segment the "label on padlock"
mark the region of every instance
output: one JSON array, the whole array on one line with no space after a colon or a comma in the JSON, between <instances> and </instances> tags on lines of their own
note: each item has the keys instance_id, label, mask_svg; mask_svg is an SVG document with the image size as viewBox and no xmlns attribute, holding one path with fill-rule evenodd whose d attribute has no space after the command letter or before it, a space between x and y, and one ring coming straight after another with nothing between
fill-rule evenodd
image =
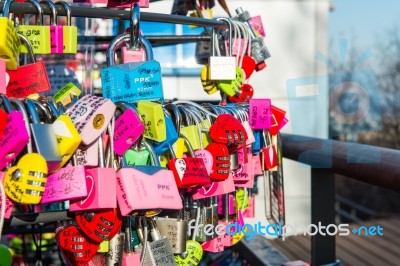
<instances>
[{"instance_id":1,"label":"label on padlock","mask_svg":"<svg viewBox=\"0 0 400 266\"><path fill-rule=\"evenodd\" d=\"M7 86L7 96L10 97L23 98L32 94L37 93L48 91L50 90L50 85L45 66L43 61L39 61L37 62L22 66L15 70L7 70L10 80Z\"/></svg>"},{"instance_id":2,"label":"label on padlock","mask_svg":"<svg viewBox=\"0 0 400 266\"><path fill-rule=\"evenodd\" d=\"M98 161L99 149L98 144L97 142L93 142L93 143L87 146L82 146L82 145L76 150L75 154L76 160L76 164L79 165L94 166L98 166L99 159Z\"/></svg>"},{"instance_id":3,"label":"label on padlock","mask_svg":"<svg viewBox=\"0 0 400 266\"><path fill-rule=\"evenodd\" d=\"M147 61L111 66L101 69L101 75L103 96L114 102L123 101L133 103L142 100L159 101L164 102L164 99L162 85L161 68L159 62L152 60L154 61Z\"/></svg>"},{"instance_id":4,"label":"label on padlock","mask_svg":"<svg viewBox=\"0 0 400 266\"><path fill-rule=\"evenodd\" d=\"M85 166L68 166L61 169L55 173L48 176L46 185L44 193L42 197L41 204L47 203L58 202L68 200L72 200L86 197L88 193L87 187L86 186L87 184L85 176Z\"/></svg>"},{"instance_id":5,"label":"label on padlock","mask_svg":"<svg viewBox=\"0 0 400 266\"><path fill-rule=\"evenodd\" d=\"M21 34L25 36L31 43L34 54L50 54L51 52L50 39L50 27L48 26L36 25L19 25L17 31ZM28 49L27 49L26 45L21 45L20 48L20 52L23 53L28 53Z\"/></svg>"},{"instance_id":6,"label":"label on padlock","mask_svg":"<svg viewBox=\"0 0 400 266\"><path fill-rule=\"evenodd\" d=\"M59 25L51 25L50 28L50 41L51 53L54 54L52 53L58 54L63 53L64 48L63 35L63 27Z\"/></svg>"},{"instance_id":7,"label":"label on padlock","mask_svg":"<svg viewBox=\"0 0 400 266\"><path fill-rule=\"evenodd\" d=\"M81 136L83 144L87 145L91 143L100 136L101 133L105 130L113 115L115 111L116 107L114 103L107 99L88 94L81 98L67 113L71 118L75 125L78 131Z\"/></svg>"},{"instance_id":8,"label":"label on padlock","mask_svg":"<svg viewBox=\"0 0 400 266\"><path fill-rule=\"evenodd\" d=\"M250 125L252 129L270 129L271 127L271 100L269 99L250 99L249 102L249 119Z\"/></svg>"},{"instance_id":9,"label":"label on padlock","mask_svg":"<svg viewBox=\"0 0 400 266\"><path fill-rule=\"evenodd\" d=\"M235 57L225 56L211 56L210 59L210 80L232 80L236 79L236 59Z\"/></svg>"},{"instance_id":10,"label":"label on padlock","mask_svg":"<svg viewBox=\"0 0 400 266\"><path fill-rule=\"evenodd\" d=\"M56 103L61 103L65 106L71 103L73 97L79 97L81 93L81 90L71 82L69 82L56 93L53 97Z\"/></svg>"}]
</instances>

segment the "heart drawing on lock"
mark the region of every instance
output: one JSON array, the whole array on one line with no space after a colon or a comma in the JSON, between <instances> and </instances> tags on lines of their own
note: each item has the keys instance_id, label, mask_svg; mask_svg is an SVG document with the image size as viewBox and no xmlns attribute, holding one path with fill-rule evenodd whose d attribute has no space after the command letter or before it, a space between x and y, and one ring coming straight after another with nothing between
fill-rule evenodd
<instances>
[{"instance_id":1,"label":"heart drawing on lock","mask_svg":"<svg viewBox=\"0 0 400 266\"><path fill-rule=\"evenodd\" d=\"M64 258L72 265L80 265L82 266L87 265L88 262L93 259L98 250L99 244L92 241L85 237L85 235L81 232L80 228L74 225L69 225L62 228L57 231L56 238L59 247Z\"/></svg>"},{"instance_id":2,"label":"heart drawing on lock","mask_svg":"<svg viewBox=\"0 0 400 266\"><path fill-rule=\"evenodd\" d=\"M177 159L175 162L175 166L179 177L182 182L186 169L186 163L184 159Z\"/></svg>"},{"instance_id":3,"label":"heart drawing on lock","mask_svg":"<svg viewBox=\"0 0 400 266\"><path fill-rule=\"evenodd\" d=\"M212 182L211 185L207 186L205 186L201 187L198 191L201 195L206 196L213 196L216 192L218 188L218 182Z\"/></svg>"},{"instance_id":4,"label":"heart drawing on lock","mask_svg":"<svg viewBox=\"0 0 400 266\"><path fill-rule=\"evenodd\" d=\"M202 158L204 162L206 170L209 176L213 167L213 155L207 150L198 150L196 151L195 152L195 157L198 158Z\"/></svg>"},{"instance_id":5,"label":"heart drawing on lock","mask_svg":"<svg viewBox=\"0 0 400 266\"><path fill-rule=\"evenodd\" d=\"M181 255L182 254L175 255L175 260L177 265L194 265L194 266L199 264L201 259L203 255L203 249L200 243L197 242L192 240L188 240L187 242L186 240L186 251Z\"/></svg>"},{"instance_id":6,"label":"heart drawing on lock","mask_svg":"<svg viewBox=\"0 0 400 266\"><path fill-rule=\"evenodd\" d=\"M88 190L88 194L86 198L82 199L79 203L79 207L84 208L88 207L93 201L95 197L94 189L95 187L95 182L93 176L89 175L86 175L85 179L86 181L86 186Z\"/></svg>"}]
</instances>

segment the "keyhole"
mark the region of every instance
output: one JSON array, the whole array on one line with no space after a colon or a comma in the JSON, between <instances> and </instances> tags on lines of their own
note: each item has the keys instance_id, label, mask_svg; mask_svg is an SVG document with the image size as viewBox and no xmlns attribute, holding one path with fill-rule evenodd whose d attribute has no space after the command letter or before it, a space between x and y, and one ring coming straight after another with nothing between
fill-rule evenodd
<instances>
[{"instance_id":1,"label":"keyhole","mask_svg":"<svg viewBox=\"0 0 400 266\"><path fill-rule=\"evenodd\" d=\"M164 122L161 118L159 121L158 119L157 125L158 127L163 126Z\"/></svg>"},{"instance_id":2,"label":"keyhole","mask_svg":"<svg viewBox=\"0 0 400 266\"><path fill-rule=\"evenodd\" d=\"M90 222L91 221L93 220L95 214L92 212L86 212L84 215L85 219Z\"/></svg>"},{"instance_id":3,"label":"keyhole","mask_svg":"<svg viewBox=\"0 0 400 266\"><path fill-rule=\"evenodd\" d=\"M11 152L7 154L6 157L6 158L11 159L15 157L15 152Z\"/></svg>"},{"instance_id":4,"label":"keyhole","mask_svg":"<svg viewBox=\"0 0 400 266\"><path fill-rule=\"evenodd\" d=\"M12 174L12 179L15 181L19 181L19 180L21 177L21 172L19 168L15 170Z\"/></svg>"},{"instance_id":5,"label":"keyhole","mask_svg":"<svg viewBox=\"0 0 400 266\"><path fill-rule=\"evenodd\" d=\"M134 143L133 138L134 137L129 137L128 139L127 137L126 143L131 145L132 144Z\"/></svg>"}]
</instances>

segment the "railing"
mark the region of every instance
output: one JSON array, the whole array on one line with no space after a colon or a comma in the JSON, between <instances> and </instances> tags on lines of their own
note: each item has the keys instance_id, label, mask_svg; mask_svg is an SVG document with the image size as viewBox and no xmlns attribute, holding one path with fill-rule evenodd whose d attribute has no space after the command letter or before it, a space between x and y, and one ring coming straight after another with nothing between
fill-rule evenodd
<instances>
[{"instance_id":1,"label":"railing","mask_svg":"<svg viewBox=\"0 0 400 266\"><path fill-rule=\"evenodd\" d=\"M340 174L346 177L354 179L380 187L400 192L400 151L366 145L314 138L294 135L282 134L283 153L283 157L309 165L311 168L311 224L318 224L318 221L323 225L335 224L335 174ZM311 262L313 266L322 265L336 265L335 236L323 236L318 234L311 237Z\"/></svg>"}]
</instances>

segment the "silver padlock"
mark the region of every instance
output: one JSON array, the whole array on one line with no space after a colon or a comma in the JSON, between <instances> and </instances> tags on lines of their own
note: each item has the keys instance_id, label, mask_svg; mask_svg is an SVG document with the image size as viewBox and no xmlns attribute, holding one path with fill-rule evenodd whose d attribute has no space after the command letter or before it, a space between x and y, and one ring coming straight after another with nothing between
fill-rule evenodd
<instances>
[{"instance_id":1,"label":"silver padlock","mask_svg":"<svg viewBox=\"0 0 400 266\"><path fill-rule=\"evenodd\" d=\"M107 258L106 265L108 266L121 265L124 251L125 239L125 233L117 233L110 241L110 248L107 254Z\"/></svg>"},{"instance_id":2,"label":"silver padlock","mask_svg":"<svg viewBox=\"0 0 400 266\"><path fill-rule=\"evenodd\" d=\"M187 220L182 220L180 214L177 218L157 217L155 220L157 227L159 230L162 237L166 236L171 246L172 250L174 254L186 252L186 244L187 236L188 224Z\"/></svg>"}]
</instances>

